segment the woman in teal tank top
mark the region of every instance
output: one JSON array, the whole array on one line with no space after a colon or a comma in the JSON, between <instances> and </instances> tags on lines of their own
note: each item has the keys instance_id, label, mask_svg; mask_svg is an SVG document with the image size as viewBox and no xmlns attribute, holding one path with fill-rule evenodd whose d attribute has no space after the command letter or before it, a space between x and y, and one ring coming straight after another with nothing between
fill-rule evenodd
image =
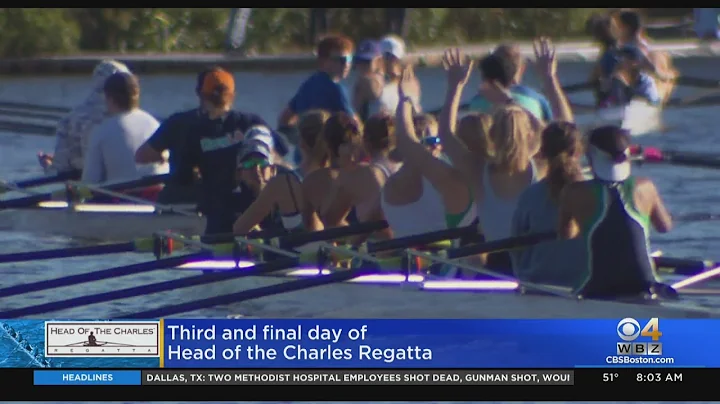
<instances>
[{"instance_id":1,"label":"woman in teal tank top","mask_svg":"<svg viewBox=\"0 0 720 404\"><path fill-rule=\"evenodd\" d=\"M630 137L626 131L616 126L604 126L590 132L587 154L595 179L571 184L563 190L560 201L560 235L565 238L579 237L584 243L588 253L583 277L574 289L574 293L592 298L609 298L619 296L633 296L645 294L658 294L664 297L677 296L672 288L659 282L649 246L650 226L661 232L670 231L672 221L653 183L648 179L631 176L630 147Z\"/></svg>"}]
</instances>

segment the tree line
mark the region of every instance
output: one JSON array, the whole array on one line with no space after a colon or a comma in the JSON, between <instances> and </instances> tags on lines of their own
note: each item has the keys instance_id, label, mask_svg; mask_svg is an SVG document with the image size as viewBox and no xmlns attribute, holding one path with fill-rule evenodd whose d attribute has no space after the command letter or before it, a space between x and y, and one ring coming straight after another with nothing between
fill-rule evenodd
<instances>
[{"instance_id":1,"label":"tree line","mask_svg":"<svg viewBox=\"0 0 720 404\"><path fill-rule=\"evenodd\" d=\"M84 8L0 8L0 55L6 57L25 57L51 54L58 55L86 52L216 52L224 49L230 9L210 8ZM548 35L558 39L586 37L585 22L590 15L608 9L590 8L423 8L408 10L407 41L414 45L423 45L478 42L502 39L529 39L539 35ZM310 14L308 8L259 8L252 11L245 47L252 52L275 52L307 50L314 44L309 34ZM337 8L328 10L329 31L344 33L356 39L382 36L385 25L382 8Z\"/></svg>"}]
</instances>

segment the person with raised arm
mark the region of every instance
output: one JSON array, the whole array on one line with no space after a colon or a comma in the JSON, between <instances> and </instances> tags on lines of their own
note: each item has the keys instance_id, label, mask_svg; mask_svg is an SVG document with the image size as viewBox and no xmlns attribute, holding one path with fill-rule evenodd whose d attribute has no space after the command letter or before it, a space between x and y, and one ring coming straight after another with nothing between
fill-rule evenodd
<instances>
[{"instance_id":1,"label":"person with raised arm","mask_svg":"<svg viewBox=\"0 0 720 404\"><path fill-rule=\"evenodd\" d=\"M394 115L399 102L398 95L398 89L402 72L414 68L405 61L406 52L405 43L402 39L396 36L391 35L385 37L381 40L380 45L383 55L384 60L385 82L380 95L375 102L371 104L370 111L371 115L380 114ZM405 90L413 105L414 110L417 114L422 111L421 102L421 90L419 81L413 75Z\"/></svg>"},{"instance_id":2,"label":"person with raised arm","mask_svg":"<svg viewBox=\"0 0 720 404\"><path fill-rule=\"evenodd\" d=\"M587 249L587 259L581 269L581 281L573 286L573 292L588 298L601 298L647 294L673 298L678 295L672 288L659 282L651 254L649 238L651 227L662 234L672 229L672 219L664 205L657 189L651 179L631 176L630 136L627 131L616 126L604 126L590 131L586 153L594 178L586 181L569 183L560 192L558 230L560 238L569 239L579 238Z\"/></svg>"},{"instance_id":3,"label":"person with raised arm","mask_svg":"<svg viewBox=\"0 0 720 404\"><path fill-rule=\"evenodd\" d=\"M383 190L381 202L384 214L395 237L402 237L439 230L467 226L473 223L477 217L471 188L459 171L445 160L441 159L441 145L436 143L436 127L427 119L417 119L417 126L413 119L413 102L405 93L405 88L413 88L413 70L406 69L402 74L398 91L399 103L396 113L396 128L397 148L404 165L388 179ZM418 134L417 129L426 131Z\"/></svg>"},{"instance_id":4,"label":"person with raised arm","mask_svg":"<svg viewBox=\"0 0 720 404\"><path fill-rule=\"evenodd\" d=\"M472 71L473 63L457 49L445 51L444 64L448 71L448 87L445 104L440 116L440 138L445 151L453 163L473 187L481 227L486 240L491 241L510 237L512 217L520 194L530 185L543 177L544 173L543 166L536 163L534 158L539 148L537 137L538 128L533 122L532 114L513 103L510 94L504 91L492 92L496 103L501 104L493 115L493 122L489 132L489 140L492 145L492 153L473 153L455 134L456 117L462 91ZM509 255L504 253L490 255L486 263L489 268L509 273L512 267ZM502 83L491 82L486 84L487 88L498 88L502 90L506 88Z\"/></svg>"}]
</instances>

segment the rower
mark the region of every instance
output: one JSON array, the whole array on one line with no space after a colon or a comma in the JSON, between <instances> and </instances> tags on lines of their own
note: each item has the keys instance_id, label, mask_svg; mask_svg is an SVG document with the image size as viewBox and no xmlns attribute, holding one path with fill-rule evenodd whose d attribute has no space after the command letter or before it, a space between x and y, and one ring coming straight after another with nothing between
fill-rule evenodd
<instances>
[{"instance_id":1,"label":"rower","mask_svg":"<svg viewBox=\"0 0 720 404\"><path fill-rule=\"evenodd\" d=\"M444 150L469 184L474 187L473 192L476 198L478 216L486 241L510 238L512 218L519 196L527 187L541 179L544 174L543 165L536 163L534 157L539 149L536 130L530 113L506 99L503 105L493 116L488 138L492 150L485 153L471 152L465 144L455 136L455 125L458 108L463 89L469 79L472 69L472 62L466 59L458 49L446 51L444 63L448 69L448 87L445 104L440 116L440 129L439 134ZM510 256L505 253L489 255L487 267L508 273L511 269ZM490 59L495 66L502 63L495 56L489 55L484 63L487 69ZM508 83L507 78L499 75L500 79ZM507 92L492 95L503 95L507 96Z\"/></svg>"},{"instance_id":2,"label":"rower","mask_svg":"<svg viewBox=\"0 0 720 404\"><path fill-rule=\"evenodd\" d=\"M334 35L326 37L320 41L316 49L317 55L318 71L314 73L307 79L302 84L281 114L278 120L278 128L287 133L287 127L294 127L300 114L313 109L322 109L332 113L337 112L343 112L357 119L346 90L341 81L347 77L352 67L354 46L352 41L345 36Z\"/></svg>"},{"instance_id":3,"label":"rower","mask_svg":"<svg viewBox=\"0 0 720 404\"><path fill-rule=\"evenodd\" d=\"M514 44L501 44L492 52L496 55L505 60L507 64L511 67L511 72L514 72L513 76L512 85L510 89L511 94L518 94L526 96L536 100L540 105L542 113L538 118L546 122L553 121L553 110L549 101L543 94L528 86L522 84L522 80L527 67L527 60L522 54L520 47Z\"/></svg>"},{"instance_id":4,"label":"rower","mask_svg":"<svg viewBox=\"0 0 720 404\"><path fill-rule=\"evenodd\" d=\"M159 126L158 121L150 114L139 108L140 96L140 87L137 78L131 73L120 72L112 75L105 82L104 91L108 113L112 115L95 128L91 136L85 158L82 182L91 183L119 182L136 180L144 176L168 173L168 166L159 164L141 165L136 164L134 157L137 150L155 131ZM150 199L156 199L157 193Z\"/></svg>"},{"instance_id":5,"label":"rower","mask_svg":"<svg viewBox=\"0 0 720 404\"><path fill-rule=\"evenodd\" d=\"M446 229L467 226L473 223L477 216L471 188L465 180L461 172L441 157L442 150L437 134L438 124L431 115L420 115L413 120L413 102L403 93L406 86L412 88L411 72L405 70L399 89L400 104L396 114L396 134L398 149L403 161L402 167L388 179L382 192L381 201L383 212L395 237L402 237Z\"/></svg>"},{"instance_id":6,"label":"rower","mask_svg":"<svg viewBox=\"0 0 720 404\"><path fill-rule=\"evenodd\" d=\"M583 267L584 279L573 288L575 293L592 298L598 298L647 293L674 294L670 287L659 283L649 247L650 226L663 234L672 228L672 220L651 179L631 176L630 137L627 131L615 126L603 126L589 133L587 157L595 179L572 183L564 188L560 196L559 207L559 235L565 239L580 238L588 250L588 259Z\"/></svg>"},{"instance_id":7,"label":"rower","mask_svg":"<svg viewBox=\"0 0 720 404\"><path fill-rule=\"evenodd\" d=\"M641 68L650 72L658 81L658 86L660 97L664 102L668 100L674 88L674 80L678 77L679 73L674 69L670 55L666 52L660 51L653 51L650 46L649 40L645 31L640 14L634 11L623 11L614 15L613 20L617 36L622 46L632 46L638 48L643 56L641 64Z\"/></svg>"},{"instance_id":8,"label":"rower","mask_svg":"<svg viewBox=\"0 0 720 404\"><path fill-rule=\"evenodd\" d=\"M564 122L553 122L544 129L542 136L541 155L547 159L549 167L547 177L536 183L529 186L520 196L512 221L512 237L555 231L559 218L559 201L561 190L570 183L584 180L581 162L584 151L582 134L575 124ZM583 274L577 271L587 261L585 248L580 239L541 243L521 249L511 251L512 265L515 276L522 281L568 287L572 287L581 283Z\"/></svg>"},{"instance_id":9,"label":"rower","mask_svg":"<svg viewBox=\"0 0 720 404\"><path fill-rule=\"evenodd\" d=\"M638 99L642 99L652 105L658 105L663 101L657 88L655 79L643 71L641 67L643 56L637 47L625 46L617 50L619 62L612 77L609 91L609 95L601 106L607 106L626 105L632 101Z\"/></svg>"},{"instance_id":10,"label":"rower","mask_svg":"<svg viewBox=\"0 0 720 404\"><path fill-rule=\"evenodd\" d=\"M106 79L113 74L119 72L130 72L126 65L112 60L104 60L94 68L92 76L92 88L91 92L84 101L58 122L55 138L55 149L53 155L40 152L38 156L38 161L47 174L83 169L85 148L92 132L107 116L106 103L104 97L104 87Z\"/></svg>"},{"instance_id":11,"label":"rower","mask_svg":"<svg viewBox=\"0 0 720 404\"><path fill-rule=\"evenodd\" d=\"M358 76L354 84L352 98L354 110L358 113L360 119L364 122L370 117L370 104L378 99L382 93L384 82L384 62L380 44L375 41L368 40L363 42L359 45L354 57L354 65L357 70Z\"/></svg>"},{"instance_id":12,"label":"rower","mask_svg":"<svg viewBox=\"0 0 720 404\"><path fill-rule=\"evenodd\" d=\"M348 169L341 170L324 206L322 217L326 226L331 227L340 225L348 215L352 208L356 207L357 217L360 222L369 222L384 220L380 203L381 190L388 178L400 168L401 163L393 160L390 155L395 146L395 126L393 117L385 115L375 115L368 120L362 132L362 144L370 160L366 163L361 163Z\"/></svg>"},{"instance_id":13,"label":"rower","mask_svg":"<svg viewBox=\"0 0 720 404\"><path fill-rule=\"evenodd\" d=\"M317 144L312 150L320 156L324 150L328 153L329 166L312 172L305 178L304 185L309 191L307 192L308 202L315 211L319 213L324 224L328 227L328 221L322 215L332 201L329 196L335 188L341 171L353 170L360 162L365 160L365 153L362 149L362 127L350 116L341 112L330 115L326 121L322 130L322 144ZM345 219L332 224L334 225L358 224L356 210L352 208Z\"/></svg>"},{"instance_id":14,"label":"rower","mask_svg":"<svg viewBox=\"0 0 720 404\"><path fill-rule=\"evenodd\" d=\"M332 184L337 176L337 168L339 164L336 158L332 156L324 138L328 133L326 124L330 117L328 112L321 110L312 110L301 115L298 125L299 135L299 148L302 157L299 171L303 178L302 185L304 200L304 215L312 216L308 219L317 231L325 228L319 219L322 203L328 190L332 188Z\"/></svg>"},{"instance_id":15,"label":"rower","mask_svg":"<svg viewBox=\"0 0 720 404\"><path fill-rule=\"evenodd\" d=\"M261 133L257 131L250 136L247 136L242 149L238 156L238 171L240 179L254 196L254 200L251 204L234 223L233 230L234 234L245 235L257 226L264 230L277 227L277 221L286 230L291 231L305 229L312 231L322 230L322 226L316 212L306 209L307 205L304 194L301 175L295 170L290 170L273 164L272 142L268 132L263 136L257 136ZM316 131L315 135L320 136Z\"/></svg>"},{"instance_id":16,"label":"rower","mask_svg":"<svg viewBox=\"0 0 720 404\"><path fill-rule=\"evenodd\" d=\"M592 72L589 80L594 86L596 106L604 105L610 94L610 87L613 74L619 62L619 58L617 53L618 47L618 41L612 31L612 24L610 18L604 18L600 17L593 22L592 31L593 37L600 47L600 56Z\"/></svg>"},{"instance_id":17,"label":"rower","mask_svg":"<svg viewBox=\"0 0 720 404\"><path fill-rule=\"evenodd\" d=\"M370 111L371 115L380 114L394 115L399 102L398 95L398 89L401 75L404 70L412 69L412 65L403 62L406 54L404 41L398 37L394 36L385 36L380 43L384 60L385 82L380 95L376 101L371 106ZM415 112L418 113L422 111L420 100L421 91L419 82L413 74L407 89L407 94L413 105Z\"/></svg>"},{"instance_id":18,"label":"rower","mask_svg":"<svg viewBox=\"0 0 720 404\"><path fill-rule=\"evenodd\" d=\"M471 101L469 108L472 111L477 111L491 114L496 108L500 107L509 102L513 102L526 110L532 114L539 120L543 120L547 112L543 109L543 105L537 99L521 93L511 90L515 84L518 71L511 60L494 53L487 56L481 60L479 67L482 77L481 85L478 93Z\"/></svg>"}]
</instances>

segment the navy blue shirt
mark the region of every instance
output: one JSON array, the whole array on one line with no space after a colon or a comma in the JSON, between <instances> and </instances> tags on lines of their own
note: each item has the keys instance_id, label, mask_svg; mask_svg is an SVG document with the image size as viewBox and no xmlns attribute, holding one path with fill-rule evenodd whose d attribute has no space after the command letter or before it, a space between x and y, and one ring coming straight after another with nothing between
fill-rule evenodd
<instances>
[{"instance_id":1,"label":"navy blue shirt","mask_svg":"<svg viewBox=\"0 0 720 404\"><path fill-rule=\"evenodd\" d=\"M545 122L549 122L553 120L553 112L550 104L546 97L542 94L531 88L523 85L516 85L511 88L511 92L518 93L537 100L540 105L542 112L542 118Z\"/></svg>"},{"instance_id":2,"label":"navy blue shirt","mask_svg":"<svg viewBox=\"0 0 720 404\"><path fill-rule=\"evenodd\" d=\"M289 103L289 107L295 114L301 114L307 111L315 109L322 109L332 113L337 112L347 112L350 116L354 114L346 88L342 85L332 80L328 74L322 71L318 71L305 80Z\"/></svg>"},{"instance_id":3,"label":"navy blue shirt","mask_svg":"<svg viewBox=\"0 0 720 404\"><path fill-rule=\"evenodd\" d=\"M159 152L166 150L170 151L169 162L170 179L166 182L170 184L184 186L188 186L194 184L194 166L189 155L191 151L188 145L189 135L189 129L202 117L202 112L197 108L191 110L180 112L172 115L162 122L159 127L148 140L147 143L155 150Z\"/></svg>"},{"instance_id":4,"label":"navy blue shirt","mask_svg":"<svg viewBox=\"0 0 720 404\"><path fill-rule=\"evenodd\" d=\"M199 169L202 180L202 194L200 200L200 210L208 219L206 233L231 233L234 221L235 209L233 201L233 191L236 187L236 181L237 153L244 139L244 133L253 126L258 125L268 126L266 122L257 115L231 111L222 118L212 120L204 114L190 129L189 147L192 151L191 160Z\"/></svg>"}]
</instances>

